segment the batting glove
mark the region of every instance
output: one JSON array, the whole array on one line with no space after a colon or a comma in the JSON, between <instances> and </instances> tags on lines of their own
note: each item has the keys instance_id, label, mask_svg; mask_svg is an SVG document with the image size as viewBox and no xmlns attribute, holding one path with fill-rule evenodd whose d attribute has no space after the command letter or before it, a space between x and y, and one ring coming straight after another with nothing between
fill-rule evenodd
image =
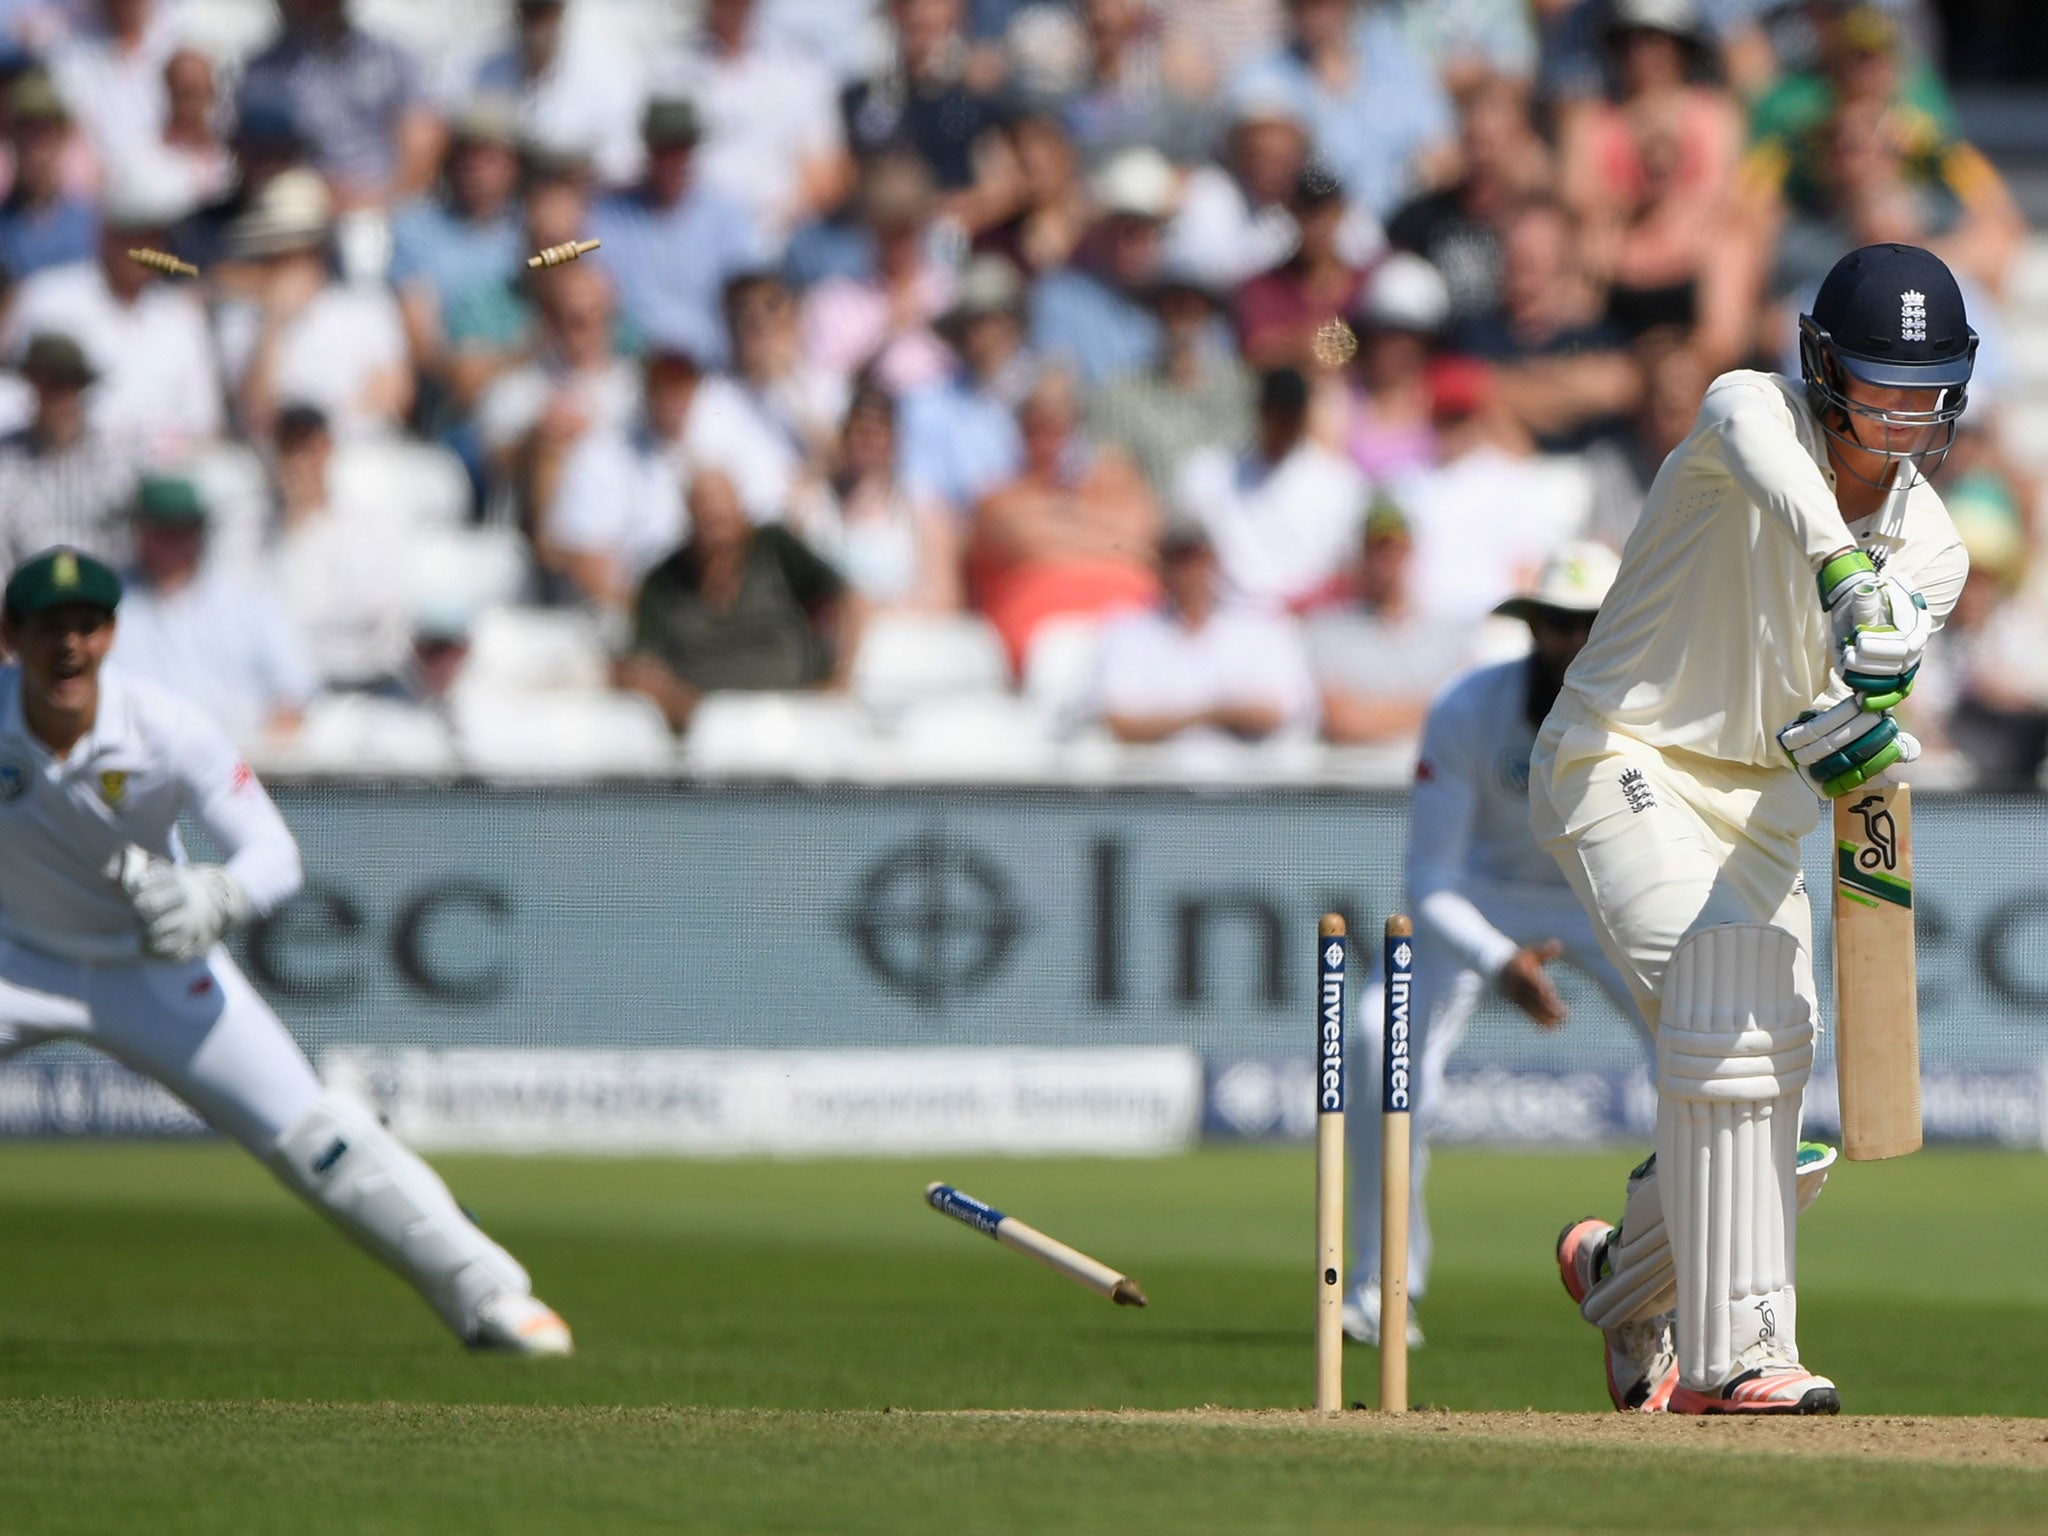
<instances>
[{"instance_id":1,"label":"batting glove","mask_svg":"<svg viewBox=\"0 0 2048 1536\"><path fill-rule=\"evenodd\" d=\"M1830 619L1836 655L1845 682L1858 695L1867 711L1892 709L1909 694L1933 626L1923 597L1894 576L1877 572L1870 557L1860 551L1847 551L1828 560L1818 576L1823 605Z\"/></svg>"},{"instance_id":2,"label":"batting glove","mask_svg":"<svg viewBox=\"0 0 2048 1536\"><path fill-rule=\"evenodd\" d=\"M118 877L140 924L143 953L155 958L182 963L204 956L228 931L250 917L250 902L239 884L220 865L179 865L130 845L120 858Z\"/></svg>"},{"instance_id":3,"label":"batting glove","mask_svg":"<svg viewBox=\"0 0 2048 1536\"><path fill-rule=\"evenodd\" d=\"M1890 767L1916 760L1922 751L1916 738L1901 730L1888 714L1871 714L1860 697L1852 694L1823 710L1808 710L1776 734L1780 743L1796 767L1808 775L1828 798L1838 798L1871 781Z\"/></svg>"}]
</instances>

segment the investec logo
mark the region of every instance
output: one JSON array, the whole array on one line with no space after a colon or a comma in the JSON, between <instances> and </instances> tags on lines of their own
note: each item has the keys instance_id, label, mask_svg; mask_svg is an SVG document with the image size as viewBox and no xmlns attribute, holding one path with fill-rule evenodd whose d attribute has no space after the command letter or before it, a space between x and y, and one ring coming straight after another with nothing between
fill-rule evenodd
<instances>
[{"instance_id":1,"label":"investec logo","mask_svg":"<svg viewBox=\"0 0 2048 1536\"><path fill-rule=\"evenodd\" d=\"M1405 941L1391 950L1387 977L1387 1009L1383 1097L1383 1112L1405 1112L1411 1108L1411 1081L1409 1052L1412 948Z\"/></svg>"},{"instance_id":2,"label":"investec logo","mask_svg":"<svg viewBox=\"0 0 2048 1536\"><path fill-rule=\"evenodd\" d=\"M1323 952L1320 998L1320 1048L1319 1111L1340 1113L1344 1110L1343 1075L1343 1017L1344 947L1341 942L1332 941Z\"/></svg>"}]
</instances>

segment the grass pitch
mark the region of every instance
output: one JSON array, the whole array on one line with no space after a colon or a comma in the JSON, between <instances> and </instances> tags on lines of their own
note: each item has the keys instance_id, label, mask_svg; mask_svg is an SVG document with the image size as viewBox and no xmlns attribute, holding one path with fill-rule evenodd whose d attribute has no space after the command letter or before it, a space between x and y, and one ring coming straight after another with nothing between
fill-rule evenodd
<instances>
[{"instance_id":1,"label":"grass pitch","mask_svg":"<svg viewBox=\"0 0 2048 1536\"><path fill-rule=\"evenodd\" d=\"M1630 1157L1443 1153L1432 1172L1438 1257L1411 1376L1421 1411L1404 1421L1306 1416L1313 1288L1309 1151L1214 1151L1162 1161L683 1162L440 1158L444 1173L576 1327L580 1353L567 1363L471 1357L452 1345L416 1299L234 1152L210 1147L0 1149L0 1531L13 1532L888 1532L1610 1531L2048 1531L2048 1423L1927 1419L1935 1415L2048 1417L2048 1167L2035 1157L1942 1153L1840 1170L1802 1228L1801 1349L1861 1417L1829 1422L1632 1421L1605 1411L1597 1341L1563 1297L1548 1252L1566 1218L1615 1208ZM1154 1304L1121 1310L924 1208L920 1191L940 1176L1139 1276ZM1371 1397L1376 1358L1355 1348L1346 1359L1350 1397Z\"/></svg>"}]
</instances>

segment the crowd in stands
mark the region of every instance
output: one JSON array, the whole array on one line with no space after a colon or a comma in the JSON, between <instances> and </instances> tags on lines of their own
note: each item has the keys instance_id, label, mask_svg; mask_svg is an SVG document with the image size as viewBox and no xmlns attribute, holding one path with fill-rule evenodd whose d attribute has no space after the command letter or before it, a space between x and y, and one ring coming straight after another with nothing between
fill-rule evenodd
<instances>
[{"instance_id":1,"label":"crowd in stands","mask_svg":"<svg viewBox=\"0 0 2048 1536\"><path fill-rule=\"evenodd\" d=\"M1931 656L1913 720L1954 782L2030 786L2048 755L2048 622L2035 485L2002 449L1997 416L2012 370L1999 306L2028 230L1997 170L1959 135L1923 0L515 0L396 7L359 0L32 0L0 7L0 566L60 540L106 555L128 572L118 661L193 696L265 763L360 771L1036 771L1060 755L1129 749L1225 776L1336 749L1404 753L1436 688L1460 667L1527 641L1494 612L1565 539L1626 540L1648 485L1716 372L1743 365L1796 372L1793 319L1842 250L1881 239L1929 244L1961 274L1984 346L1970 417L1940 479L1975 566L1968 591ZM529 270L526 253L584 237L602 245L576 264ZM128 258L138 246L172 251L203 274L167 277Z\"/></svg>"}]
</instances>

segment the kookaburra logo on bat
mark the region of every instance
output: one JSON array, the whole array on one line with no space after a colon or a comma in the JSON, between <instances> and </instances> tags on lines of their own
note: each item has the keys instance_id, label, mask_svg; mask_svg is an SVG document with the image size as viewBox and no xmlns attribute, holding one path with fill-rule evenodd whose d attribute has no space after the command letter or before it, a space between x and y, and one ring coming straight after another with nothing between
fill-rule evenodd
<instances>
[{"instance_id":1,"label":"kookaburra logo on bat","mask_svg":"<svg viewBox=\"0 0 2048 1536\"><path fill-rule=\"evenodd\" d=\"M1865 869L1874 869L1880 866L1888 870L1897 868L1897 837L1896 824L1881 795L1871 793L1850 808L1851 812L1862 819L1867 846L1860 850L1857 856L1858 865Z\"/></svg>"}]
</instances>

